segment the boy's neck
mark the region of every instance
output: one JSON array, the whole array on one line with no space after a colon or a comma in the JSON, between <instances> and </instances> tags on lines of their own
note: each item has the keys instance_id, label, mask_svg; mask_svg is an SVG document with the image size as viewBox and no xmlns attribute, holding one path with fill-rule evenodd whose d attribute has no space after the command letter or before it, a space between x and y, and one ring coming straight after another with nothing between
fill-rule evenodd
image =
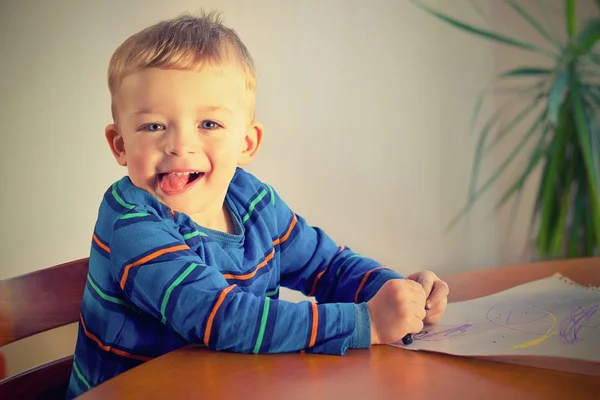
<instances>
[{"instance_id":1,"label":"boy's neck","mask_svg":"<svg viewBox=\"0 0 600 400\"><path fill-rule=\"evenodd\" d=\"M234 234L235 230L231 214L226 204L223 204L220 209L213 213L208 212L204 213L199 213L191 215L192 220L202 227L227 233Z\"/></svg>"}]
</instances>

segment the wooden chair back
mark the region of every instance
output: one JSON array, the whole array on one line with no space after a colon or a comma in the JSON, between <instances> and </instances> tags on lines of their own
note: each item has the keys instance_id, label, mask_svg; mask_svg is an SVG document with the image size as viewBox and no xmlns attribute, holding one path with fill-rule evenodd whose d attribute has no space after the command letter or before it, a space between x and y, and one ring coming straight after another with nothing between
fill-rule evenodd
<instances>
[{"instance_id":1,"label":"wooden chair back","mask_svg":"<svg viewBox=\"0 0 600 400\"><path fill-rule=\"evenodd\" d=\"M88 257L1 281L0 282L0 348L8 344L51 329L77 322L79 318L81 303L88 272ZM39 366L10 377L0 378L0 399L42 399L64 398L72 366L73 355ZM0 357L0 363L4 357Z\"/></svg>"}]
</instances>

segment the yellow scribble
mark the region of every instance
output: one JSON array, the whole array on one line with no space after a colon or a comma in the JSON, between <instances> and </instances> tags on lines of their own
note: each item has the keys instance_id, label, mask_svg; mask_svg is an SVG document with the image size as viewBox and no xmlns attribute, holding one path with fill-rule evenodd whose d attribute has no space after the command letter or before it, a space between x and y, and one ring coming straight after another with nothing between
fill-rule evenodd
<instances>
[{"instance_id":1,"label":"yellow scribble","mask_svg":"<svg viewBox=\"0 0 600 400\"><path fill-rule=\"evenodd\" d=\"M536 339L512 346L511 349L515 350L518 349L522 349L534 346L540 344L557 333L552 331L557 324L557 320L555 315L549 312L542 310L538 310L545 313L551 317L553 322L552 326L548 330L545 334Z\"/></svg>"}]
</instances>

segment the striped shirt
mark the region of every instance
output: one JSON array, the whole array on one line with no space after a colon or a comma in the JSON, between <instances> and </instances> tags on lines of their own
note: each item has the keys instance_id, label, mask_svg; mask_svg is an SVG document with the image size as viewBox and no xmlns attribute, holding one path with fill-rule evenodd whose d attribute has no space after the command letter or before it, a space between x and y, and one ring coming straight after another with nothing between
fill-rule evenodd
<instances>
[{"instance_id":1,"label":"striped shirt","mask_svg":"<svg viewBox=\"0 0 600 400\"><path fill-rule=\"evenodd\" d=\"M273 188L238 167L224 200L231 213L235 228L234 235L201 227L187 215L173 211L147 192L134 186L127 176L116 182L105 192L93 233L88 277L84 292L72 372L67 397L77 396L102 382L144 362L191 343L202 344L213 350L247 353L305 352L343 355L348 348L367 348L370 344L370 319L366 303L388 279L402 278L397 273L334 242L322 229L310 225L286 205ZM299 291L317 300L296 303L279 300L279 286Z\"/></svg>"}]
</instances>

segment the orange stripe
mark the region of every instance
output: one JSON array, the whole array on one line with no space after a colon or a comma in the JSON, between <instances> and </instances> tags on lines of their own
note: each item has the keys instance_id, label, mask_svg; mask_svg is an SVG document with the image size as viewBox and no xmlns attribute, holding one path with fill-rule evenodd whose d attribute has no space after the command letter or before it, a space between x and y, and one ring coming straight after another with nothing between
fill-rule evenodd
<instances>
[{"instance_id":1,"label":"orange stripe","mask_svg":"<svg viewBox=\"0 0 600 400\"><path fill-rule=\"evenodd\" d=\"M166 253L174 252L182 250L189 249L188 245L178 245L168 248L162 249L150 254L150 255L146 256L139 260L126 266L122 277L120 283L121 288L124 289L128 276L129 271L131 267L136 267L141 265Z\"/></svg>"},{"instance_id":2,"label":"orange stripe","mask_svg":"<svg viewBox=\"0 0 600 400\"><path fill-rule=\"evenodd\" d=\"M222 290L217 301L210 314L208 319L204 337L204 344L208 347L208 342L210 338L211 328L212 330L212 324L216 314L222 303L225 297L236 285L232 285Z\"/></svg>"},{"instance_id":3,"label":"orange stripe","mask_svg":"<svg viewBox=\"0 0 600 400\"><path fill-rule=\"evenodd\" d=\"M308 295L309 296L313 296L316 290L316 288L318 281L327 270L328 268L327 266L324 270L317 275L313 283L313 285L311 291Z\"/></svg>"},{"instance_id":4,"label":"orange stripe","mask_svg":"<svg viewBox=\"0 0 600 400\"><path fill-rule=\"evenodd\" d=\"M318 323L318 309L316 303L311 303L312 307L313 317L312 326L311 339L310 337L309 347L313 347L315 345L317 333Z\"/></svg>"},{"instance_id":5,"label":"orange stripe","mask_svg":"<svg viewBox=\"0 0 600 400\"><path fill-rule=\"evenodd\" d=\"M359 293L363 288L367 281L369 277L372 272L379 269L386 268L385 266L379 266L381 267L374 268L374 269L367 272L364 276L359 286L355 295L354 302L357 303L358 303L358 297Z\"/></svg>"},{"instance_id":6,"label":"orange stripe","mask_svg":"<svg viewBox=\"0 0 600 400\"><path fill-rule=\"evenodd\" d=\"M80 313L80 319L85 335L93 341L103 350L109 352L128 358L144 361L148 361L152 359L151 357L136 355L105 345L94 335L88 331L82 315Z\"/></svg>"},{"instance_id":7,"label":"orange stripe","mask_svg":"<svg viewBox=\"0 0 600 400\"><path fill-rule=\"evenodd\" d=\"M99 240L95 234L93 234L93 239L99 247L100 247L107 252L110 253L110 248Z\"/></svg>"},{"instance_id":8,"label":"orange stripe","mask_svg":"<svg viewBox=\"0 0 600 400\"><path fill-rule=\"evenodd\" d=\"M243 275L224 274L223 277L226 279L247 280L250 279L255 276L259 269L260 269L267 265L268 262L274 257L275 249L272 249L272 252L259 264L258 265L254 271Z\"/></svg>"},{"instance_id":9,"label":"orange stripe","mask_svg":"<svg viewBox=\"0 0 600 400\"><path fill-rule=\"evenodd\" d=\"M285 235L284 235L280 238L279 238L272 242L274 246L278 244L280 244L284 242L288 239L290 235L292 230L296 224L297 222L297 218L295 213L293 216L293 220L292 220L288 229Z\"/></svg>"},{"instance_id":10,"label":"orange stripe","mask_svg":"<svg viewBox=\"0 0 600 400\"><path fill-rule=\"evenodd\" d=\"M346 246L342 245L339 250L337 254L339 254L346 248L344 247Z\"/></svg>"},{"instance_id":11,"label":"orange stripe","mask_svg":"<svg viewBox=\"0 0 600 400\"><path fill-rule=\"evenodd\" d=\"M275 249L273 249L271 253L259 264L257 266L255 270L249 273L243 275L225 274L222 276L226 279L245 280L250 279L255 276L260 269L267 265L268 262L274 257ZM297 220L295 213L293 219L285 235L273 241L273 245L281 244L286 241L289 237L293 228L296 224Z\"/></svg>"}]
</instances>

